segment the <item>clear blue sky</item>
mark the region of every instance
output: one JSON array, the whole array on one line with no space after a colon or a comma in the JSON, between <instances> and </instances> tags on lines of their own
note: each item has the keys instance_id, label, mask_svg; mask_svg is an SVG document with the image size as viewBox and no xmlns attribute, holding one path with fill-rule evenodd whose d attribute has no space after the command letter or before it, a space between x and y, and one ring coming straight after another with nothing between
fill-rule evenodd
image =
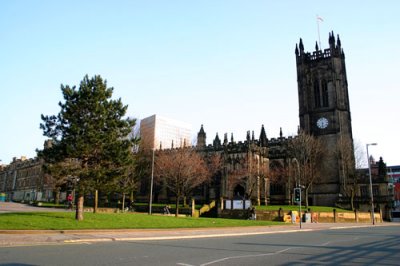
<instances>
[{"instance_id":1,"label":"clear blue sky","mask_svg":"<svg viewBox=\"0 0 400 266\"><path fill-rule=\"evenodd\" d=\"M281 126L285 136L295 135L299 124L295 57L294 50L299 38L303 38L305 50L312 52L318 39L316 14L325 20L320 24L320 35L323 48L328 47L328 34L331 30L340 35L346 59L354 139L364 147L366 143L377 142L378 146L370 147L369 153L378 159L381 155L389 165L400 164L399 120L400 110L399 66L400 22L400 1L321 1L233 1L172 1L36 1L6 0L0 2L0 92L0 158L3 163L9 163L13 157L27 156L34 157L36 148L41 148L45 139L39 127L41 114L51 115L59 112L58 102L62 99L60 84L78 85L85 74L92 76L99 73L114 89L114 96L129 105L128 115L140 118L158 114L192 124L194 135L204 123L208 143L212 142L217 131L222 138L224 133L234 133L235 140L245 140L246 130L254 130L257 138L263 123L269 138L278 137Z\"/></svg>"}]
</instances>

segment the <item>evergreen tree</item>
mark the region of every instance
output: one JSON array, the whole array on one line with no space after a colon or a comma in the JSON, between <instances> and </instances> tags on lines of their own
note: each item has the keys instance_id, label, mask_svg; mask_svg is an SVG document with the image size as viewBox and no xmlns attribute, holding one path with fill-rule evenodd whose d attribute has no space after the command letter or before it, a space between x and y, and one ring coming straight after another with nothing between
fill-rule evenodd
<instances>
[{"instance_id":1,"label":"evergreen tree","mask_svg":"<svg viewBox=\"0 0 400 266\"><path fill-rule=\"evenodd\" d=\"M45 136L51 138L51 144L38 154L49 164L56 164L73 160L79 162L79 168L74 170L72 174L79 180L77 185L78 197L76 220L83 220L83 201L85 192L91 189L98 189L113 182L118 177L125 174L133 162L131 154L134 141L128 137L136 121L125 117L128 105L124 106L120 99L116 100L111 99L114 88L107 88L107 84L99 75L90 78L86 75L80 84L79 88L61 85L64 102L58 103L61 109L58 115L46 116L42 115L43 123L39 124Z\"/></svg>"}]
</instances>

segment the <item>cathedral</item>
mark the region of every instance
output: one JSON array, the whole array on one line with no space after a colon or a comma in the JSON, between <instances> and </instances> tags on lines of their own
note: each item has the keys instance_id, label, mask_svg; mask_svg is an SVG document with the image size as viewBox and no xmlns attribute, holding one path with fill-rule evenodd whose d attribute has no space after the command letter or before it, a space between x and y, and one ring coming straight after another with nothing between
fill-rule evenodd
<instances>
[{"instance_id":1,"label":"cathedral","mask_svg":"<svg viewBox=\"0 0 400 266\"><path fill-rule=\"evenodd\" d=\"M324 160L318 165L318 173L320 177L312 185L307 195L307 199L310 205L334 206L339 199L346 175L344 158L340 156L340 150L345 143L350 147L350 161L354 162L350 107L344 54L339 36L335 37L333 31L329 36L329 48L321 50L316 43L315 50L311 53L305 51L302 38L296 46L295 50L297 73L299 112L299 130L314 137L319 140L325 148ZM223 159L224 171L212 187L209 194L213 198L231 198L240 197L251 199L254 204L289 204L293 202L293 189L297 184L292 184L296 174L294 160L288 151L288 145L292 138L283 137L281 128L279 138L268 139L263 125L258 140L253 133L247 132L247 139L242 142L235 142L232 135L229 141L226 133L222 142L217 134L212 145L206 146L206 134L202 125L197 138L197 148L204 153L220 153ZM236 178L234 172L242 168L248 169L241 174L247 178Z\"/></svg>"}]
</instances>

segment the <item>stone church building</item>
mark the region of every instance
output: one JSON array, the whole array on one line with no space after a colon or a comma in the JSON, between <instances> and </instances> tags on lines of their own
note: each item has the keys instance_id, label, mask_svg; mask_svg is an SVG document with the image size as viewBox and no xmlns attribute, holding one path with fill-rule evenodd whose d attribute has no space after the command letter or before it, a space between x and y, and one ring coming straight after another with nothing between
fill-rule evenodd
<instances>
[{"instance_id":1,"label":"stone church building","mask_svg":"<svg viewBox=\"0 0 400 266\"><path fill-rule=\"evenodd\" d=\"M309 205L317 205L334 206L340 197L343 178L343 160L337 156L340 143L353 143L352 134L350 108L345 62L345 57L339 36L335 37L332 31L329 35L329 49L320 50L317 44L313 53L305 52L302 38L296 46L295 50L297 73L299 109L300 130L321 140L326 149L326 154L318 169L321 177L312 187L308 194ZM226 133L222 143L217 133L212 145L206 146L206 134L202 125L197 138L197 147L201 152L208 153L213 152L222 154L225 169L221 178L212 189L211 194L230 199L239 196L251 199L254 204L266 203L287 204L292 203L292 198L296 166L288 152L288 143L293 139L290 137L283 137L281 128L279 137L268 139L263 126L259 138L255 140L254 133L247 132L247 139L243 142L235 142L232 135L229 142ZM229 174L239 167L247 168L247 178L237 180ZM354 154L350 160L354 161ZM249 167L250 164L257 167ZM351 145L351 154L353 154Z\"/></svg>"}]
</instances>

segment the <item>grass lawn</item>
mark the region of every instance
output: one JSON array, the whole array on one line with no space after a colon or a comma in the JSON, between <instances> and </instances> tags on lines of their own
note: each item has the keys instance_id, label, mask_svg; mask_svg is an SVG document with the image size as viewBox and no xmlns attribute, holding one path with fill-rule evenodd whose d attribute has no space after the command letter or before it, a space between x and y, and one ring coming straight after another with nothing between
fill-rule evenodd
<instances>
[{"instance_id":1,"label":"grass lawn","mask_svg":"<svg viewBox=\"0 0 400 266\"><path fill-rule=\"evenodd\" d=\"M278 211L280 208L285 211L292 211L290 210L298 211L299 209L298 205L270 205L266 206L262 205L263 206L254 206L257 210ZM347 210L335 207L317 206L309 206L309 209L316 212L333 212L333 209L336 209L337 212L352 212L351 210ZM66 208L66 205L61 204L57 205L53 203L42 203L41 207L65 208ZM164 204L156 204L158 203L151 205L154 207L163 207L166 205ZM134 205L139 206L148 206L148 203L137 203ZM200 209L203 205L196 205L196 209ZM303 212L304 211L306 210L305 206L301 206ZM173 208L176 206L173 204L168 204ZM182 205L180 208L189 208ZM93 206L89 206L87 207L91 207Z\"/></svg>"},{"instance_id":2,"label":"grass lawn","mask_svg":"<svg viewBox=\"0 0 400 266\"><path fill-rule=\"evenodd\" d=\"M43 207L58 208L62 208L66 209L67 207L67 205L62 203L58 204L53 203L49 202L40 202L40 205L37 206ZM164 204L158 203L153 203L152 206L155 207L163 207L167 204L163 203ZM144 206L146 207L150 204L146 203L135 203L135 206ZM203 205L195 205L196 210L197 209L200 209ZM180 205L179 208L191 208L191 207ZM176 204L172 203L168 204L168 205L174 208ZM125 202L125 206L127 206L129 202ZM94 207L92 206L84 206L87 207ZM98 208L102 208L101 206ZM115 206L114 208L116 208Z\"/></svg>"},{"instance_id":3,"label":"grass lawn","mask_svg":"<svg viewBox=\"0 0 400 266\"><path fill-rule=\"evenodd\" d=\"M291 211L289 210L297 211L299 210L299 206L297 205L270 205L266 206L255 206L256 208L256 210L260 210L277 211L281 208L285 211ZM337 212L353 212L348 210L338 208L336 207L316 206L309 206L308 208L312 210L310 211L321 212L333 212L333 209L336 209ZM304 211L306 210L305 206L301 206L302 211Z\"/></svg>"},{"instance_id":4,"label":"grass lawn","mask_svg":"<svg viewBox=\"0 0 400 266\"><path fill-rule=\"evenodd\" d=\"M75 220L75 212L25 212L23 213L8 213L0 214L0 230L37 230L41 229L46 230L67 230L90 229L162 229L185 228L229 227L238 226L260 226L277 225L284 224L281 222L260 221L231 219L209 218L200 218L182 217L176 218L172 216L152 215L136 213L84 213L84 220L79 222Z\"/></svg>"}]
</instances>

